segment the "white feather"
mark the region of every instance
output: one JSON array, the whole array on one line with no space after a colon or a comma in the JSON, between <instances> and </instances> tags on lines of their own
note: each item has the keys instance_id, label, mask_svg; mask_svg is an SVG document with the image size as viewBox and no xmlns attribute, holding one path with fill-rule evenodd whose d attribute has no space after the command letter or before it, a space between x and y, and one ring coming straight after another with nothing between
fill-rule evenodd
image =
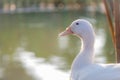
<instances>
[{"instance_id":1,"label":"white feather","mask_svg":"<svg viewBox=\"0 0 120 80\"><path fill-rule=\"evenodd\" d=\"M73 21L71 25L70 24L71 32L72 30L74 34L76 34L80 39L81 37L82 43L82 49L74 60L71 68L71 79L74 80L120 80L120 64L100 64L94 63L94 43L95 39L94 36L94 31L91 24L87 21L82 19L78 19L78 20ZM80 23L78 24L76 26L76 23Z\"/></svg>"}]
</instances>

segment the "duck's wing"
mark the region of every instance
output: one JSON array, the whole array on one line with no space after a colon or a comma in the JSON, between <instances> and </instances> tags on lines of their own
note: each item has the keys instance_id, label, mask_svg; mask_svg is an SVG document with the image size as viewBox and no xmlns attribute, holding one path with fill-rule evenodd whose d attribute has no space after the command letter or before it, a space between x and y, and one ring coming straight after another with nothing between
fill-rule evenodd
<instances>
[{"instance_id":1,"label":"duck's wing","mask_svg":"<svg viewBox=\"0 0 120 80\"><path fill-rule=\"evenodd\" d=\"M99 71L97 72L99 73L94 73L93 77L94 76L95 76L94 79L95 80L120 80L120 64L110 64L106 65L102 64L104 65L100 65L104 68Z\"/></svg>"},{"instance_id":2,"label":"duck's wing","mask_svg":"<svg viewBox=\"0 0 120 80\"><path fill-rule=\"evenodd\" d=\"M83 73L83 75L81 72L82 76L80 74L78 80L120 80L120 64L106 64L108 65L104 64L96 64L98 65L94 65L87 68L89 69L84 70L87 72L85 72L86 74Z\"/></svg>"}]
</instances>

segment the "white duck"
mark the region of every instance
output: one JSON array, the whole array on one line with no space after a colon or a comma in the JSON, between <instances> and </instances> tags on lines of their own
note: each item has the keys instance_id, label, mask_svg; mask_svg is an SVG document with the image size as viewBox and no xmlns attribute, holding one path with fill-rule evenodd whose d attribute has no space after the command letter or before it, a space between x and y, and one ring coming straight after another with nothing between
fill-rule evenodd
<instances>
[{"instance_id":1,"label":"white duck","mask_svg":"<svg viewBox=\"0 0 120 80\"><path fill-rule=\"evenodd\" d=\"M59 36L64 36L70 34L74 34L78 36L80 39L81 37L82 43L82 49L77 56L73 62L71 70L71 80L120 80L120 64L100 64L94 63L94 42L95 40L94 31L92 27L91 23L86 20L82 19L79 19L72 22L72 23L66 30L59 34Z\"/></svg>"}]
</instances>

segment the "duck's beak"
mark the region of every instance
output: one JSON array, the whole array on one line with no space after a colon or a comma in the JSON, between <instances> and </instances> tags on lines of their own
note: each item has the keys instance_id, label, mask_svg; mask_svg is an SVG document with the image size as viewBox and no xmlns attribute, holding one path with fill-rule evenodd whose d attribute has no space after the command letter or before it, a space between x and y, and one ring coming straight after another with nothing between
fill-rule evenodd
<instances>
[{"instance_id":1,"label":"duck's beak","mask_svg":"<svg viewBox=\"0 0 120 80\"><path fill-rule=\"evenodd\" d=\"M59 36L65 36L70 34L74 34L73 33L71 29L71 27L67 27L66 30L60 33Z\"/></svg>"}]
</instances>

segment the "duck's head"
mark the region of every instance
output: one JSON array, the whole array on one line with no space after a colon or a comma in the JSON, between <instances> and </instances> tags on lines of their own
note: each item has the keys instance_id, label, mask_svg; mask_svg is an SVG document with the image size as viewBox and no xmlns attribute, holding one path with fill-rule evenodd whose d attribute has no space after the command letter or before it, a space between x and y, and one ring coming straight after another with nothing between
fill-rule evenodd
<instances>
[{"instance_id":1,"label":"duck's head","mask_svg":"<svg viewBox=\"0 0 120 80\"><path fill-rule=\"evenodd\" d=\"M70 26L66 28L66 30L60 33L59 36L63 36L71 34L74 34L80 37L90 36L88 37L93 36L94 36L94 33L91 23L86 20L82 19L78 19L74 21L73 21Z\"/></svg>"}]
</instances>

